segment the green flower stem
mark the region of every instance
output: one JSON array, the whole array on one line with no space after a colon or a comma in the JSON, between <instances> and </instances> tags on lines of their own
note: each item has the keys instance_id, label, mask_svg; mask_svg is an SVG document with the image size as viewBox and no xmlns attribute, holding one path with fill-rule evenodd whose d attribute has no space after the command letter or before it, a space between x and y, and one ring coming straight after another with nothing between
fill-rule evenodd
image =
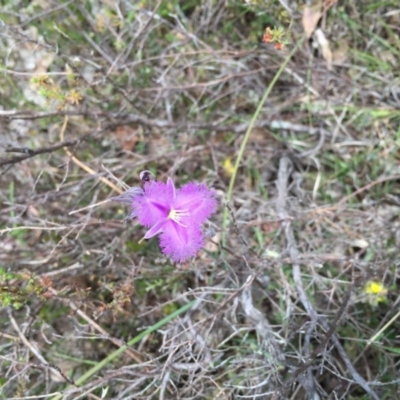
<instances>
[{"instance_id":1,"label":"green flower stem","mask_svg":"<svg viewBox=\"0 0 400 400\"><path fill-rule=\"evenodd\" d=\"M241 143L238 155L236 159L233 172L230 181L227 194L227 203L229 203L232 197L233 190L239 166L242 160L243 156L247 143L256 121L257 120L266 101L276 83L282 74L284 70L288 63L302 43L304 39L301 39L288 55L278 70L268 86L261 100L258 105L256 110L252 117L247 130ZM228 209L229 208L225 207L223 216L222 243L224 247L226 244L226 229L228 221Z\"/></svg>"}]
</instances>

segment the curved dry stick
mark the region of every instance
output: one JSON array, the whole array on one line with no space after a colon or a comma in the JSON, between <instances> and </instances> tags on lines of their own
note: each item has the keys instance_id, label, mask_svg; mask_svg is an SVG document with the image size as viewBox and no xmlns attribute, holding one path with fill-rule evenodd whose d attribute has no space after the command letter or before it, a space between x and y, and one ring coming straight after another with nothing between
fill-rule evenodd
<instances>
[{"instance_id":1,"label":"curved dry stick","mask_svg":"<svg viewBox=\"0 0 400 400\"><path fill-rule=\"evenodd\" d=\"M72 154L67 147L63 147L66 153L73 162L85 171L91 175L96 175L96 172L89 167ZM118 193L121 194L123 191L106 178L100 176L99 179L101 181ZM60 138L63 143L64 140L64 135L68 122L68 116L66 116L65 115L63 124L60 133Z\"/></svg>"},{"instance_id":2,"label":"curved dry stick","mask_svg":"<svg viewBox=\"0 0 400 400\"><path fill-rule=\"evenodd\" d=\"M49 153L56 151L62 148L72 147L76 145L80 142L88 138L83 137L75 140L69 140L57 143L51 146L42 148L35 150L25 147L20 148L16 149L16 148L9 149L5 152L14 152L23 153L23 155L14 157L10 159L0 160L0 167L2 166L15 164L25 160L33 157L37 155Z\"/></svg>"}]
</instances>

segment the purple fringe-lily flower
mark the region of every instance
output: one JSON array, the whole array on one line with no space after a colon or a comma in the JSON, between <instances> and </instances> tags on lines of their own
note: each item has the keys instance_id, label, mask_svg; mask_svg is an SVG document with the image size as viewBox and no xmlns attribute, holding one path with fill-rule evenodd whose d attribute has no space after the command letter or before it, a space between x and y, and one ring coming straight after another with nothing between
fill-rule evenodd
<instances>
[{"instance_id":1,"label":"purple fringe-lily flower","mask_svg":"<svg viewBox=\"0 0 400 400\"><path fill-rule=\"evenodd\" d=\"M123 202L128 202L132 208L128 218L137 218L140 224L150 229L146 233L143 239L149 239L159 234L160 249L175 262L183 262L194 256L204 246L204 235L202 229L203 224L216 210L218 202L215 198L215 193L204 184L188 183L177 190L171 178L168 178L166 183L151 181L145 183L143 188L132 188L125 193L112 200Z\"/></svg>"}]
</instances>

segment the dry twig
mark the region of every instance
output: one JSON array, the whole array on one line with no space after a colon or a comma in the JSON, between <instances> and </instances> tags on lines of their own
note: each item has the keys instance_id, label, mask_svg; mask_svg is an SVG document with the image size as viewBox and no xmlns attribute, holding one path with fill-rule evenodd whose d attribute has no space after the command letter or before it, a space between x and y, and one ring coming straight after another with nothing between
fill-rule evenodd
<instances>
[{"instance_id":1,"label":"dry twig","mask_svg":"<svg viewBox=\"0 0 400 400\"><path fill-rule=\"evenodd\" d=\"M307 361L296 370L294 371L292 379L283 385L282 389L287 390L290 383L299 377L302 373L306 372L307 378L303 380L303 384L307 392L310 399L316 397L316 390L314 378L312 372L309 368L317 356L321 353L328 342L331 339L335 347L353 378L356 383L360 386L375 400L379 400L378 396L354 367L335 333L336 328L347 307L351 292L351 290L343 301L341 309L339 310L333 323L329 324L325 317L318 314L308 297L303 284L300 267L298 260L299 255L293 230L291 226L291 220L287 209L288 187L292 164L287 154L280 158L277 182L278 195L276 203L276 208L284 229L287 242L287 248L292 261L293 275L297 291L301 302L311 320L311 325L314 330L319 322L326 332L323 339L320 344L314 352L310 354L306 354Z\"/></svg>"}]
</instances>

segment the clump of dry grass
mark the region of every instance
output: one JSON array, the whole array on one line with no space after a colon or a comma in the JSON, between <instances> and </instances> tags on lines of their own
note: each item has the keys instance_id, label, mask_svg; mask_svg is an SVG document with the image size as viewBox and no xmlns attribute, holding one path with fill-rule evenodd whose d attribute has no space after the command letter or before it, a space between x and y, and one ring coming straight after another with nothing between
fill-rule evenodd
<instances>
[{"instance_id":1,"label":"clump of dry grass","mask_svg":"<svg viewBox=\"0 0 400 400\"><path fill-rule=\"evenodd\" d=\"M330 65L314 37L302 42L301 9L287 2L274 3L172 0L168 2L60 3L21 2L18 11L9 4L0 14L1 67L0 150L0 285L1 317L0 392L3 398L217 399L263 398L324 399L394 398L398 385L398 288L399 143L398 10L386 3L335 5L322 15L319 25L337 62ZM210 224L217 234L193 262L177 267L161 255L155 241L140 242L144 232L132 223L123 224L125 209L106 200L129 186L137 185L140 170L151 169L160 180L170 176L183 183L189 180L205 181L216 189L221 199L220 213ZM281 50L260 41L267 27L282 27L290 42ZM257 116L251 131L248 123Z\"/></svg>"}]
</instances>

